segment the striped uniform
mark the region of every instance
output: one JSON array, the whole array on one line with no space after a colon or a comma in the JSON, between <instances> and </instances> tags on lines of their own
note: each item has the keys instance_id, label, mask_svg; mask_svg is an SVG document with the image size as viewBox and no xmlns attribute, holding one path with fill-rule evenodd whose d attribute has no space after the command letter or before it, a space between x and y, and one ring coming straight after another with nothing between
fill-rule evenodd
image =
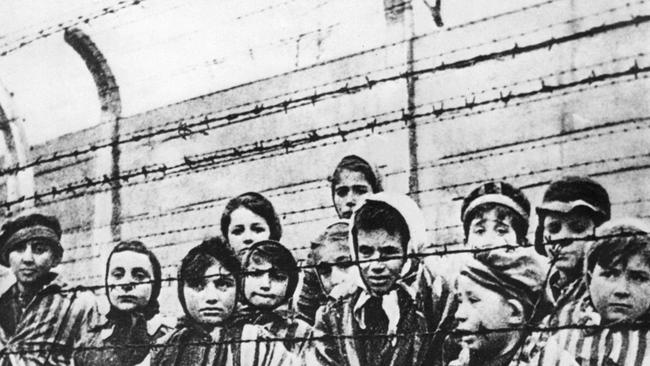
<instances>
[{"instance_id":1,"label":"striped uniform","mask_svg":"<svg viewBox=\"0 0 650 366\"><path fill-rule=\"evenodd\" d=\"M19 313L17 319L9 319L6 313L1 316L3 328L8 324L16 329L4 330L4 339L1 340L0 365L69 365L73 348L81 346L81 340L85 338L88 331L97 324L100 318L95 297L92 293L85 291L72 291L64 284L57 281L55 274L51 274L51 279ZM3 311L15 307L18 291L15 284L0 297L0 306Z\"/></svg>"},{"instance_id":2,"label":"striped uniform","mask_svg":"<svg viewBox=\"0 0 650 366\"><path fill-rule=\"evenodd\" d=\"M538 345L538 353L537 357L539 365L555 365L560 364L559 357L562 351L572 355L577 365L606 365L635 366L650 365L650 329L566 329L560 330L549 336L543 344ZM586 326L601 325L600 316L592 306L589 296L585 295L564 308L560 316L563 325L574 324L578 326Z\"/></svg>"}]
</instances>

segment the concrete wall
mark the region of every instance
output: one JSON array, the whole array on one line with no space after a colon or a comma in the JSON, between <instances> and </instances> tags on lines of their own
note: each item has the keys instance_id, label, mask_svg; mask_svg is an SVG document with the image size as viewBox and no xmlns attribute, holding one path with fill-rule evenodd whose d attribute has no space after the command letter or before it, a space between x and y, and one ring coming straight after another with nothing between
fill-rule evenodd
<instances>
[{"instance_id":1,"label":"concrete wall","mask_svg":"<svg viewBox=\"0 0 650 366\"><path fill-rule=\"evenodd\" d=\"M379 166L389 190L410 193L420 202L426 217L432 245L462 240L459 218L462 198L475 185L491 179L504 179L523 188L533 204L538 203L547 181L564 174L586 174L594 177L610 191L614 215L648 215L650 191L647 181L650 156L648 57L648 18L633 18L650 14L646 1L633 1L621 4L598 0L500 1L443 1L444 28L437 28L421 0L393 15L394 3L387 12L382 1L294 1L260 13L251 2L249 15L221 30L225 37L241 37L240 47L250 52L234 52L214 69L221 81L210 93L119 120L121 140L136 140L120 144L120 173L132 177L121 181L121 239L139 239L153 248L163 264L165 276L174 276L179 259L204 237L219 233L218 220L228 198L251 189L269 196L281 215L285 234L282 242L295 249L297 258L305 258L304 247L335 215L326 178L340 157L349 152L360 153ZM36 207L59 216L65 229L66 254L60 271L75 284L102 284L105 256L114 243L105 234L111 224L106 201L96 197L110 192L109 184L100 184L99 150L35 167L35 191L44 193L90 177L89 187L42 197ZM31 148L31 158L111 142L113 125L105 124ZM176 312L175 285L165 285L162 294L163 311ZM178 128L180 123L190 127L191 133ZM278 24L292 24L278 32ZM164 128L170 132L151 135Z\"/></svg>"}]
</instances>

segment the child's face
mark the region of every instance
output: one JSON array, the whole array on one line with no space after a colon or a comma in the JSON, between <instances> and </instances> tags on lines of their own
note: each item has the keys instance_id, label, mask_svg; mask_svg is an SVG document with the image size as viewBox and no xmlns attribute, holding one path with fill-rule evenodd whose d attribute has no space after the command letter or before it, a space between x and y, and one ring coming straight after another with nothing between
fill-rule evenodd
<instances>
[{"instance_id":1,"label":"child's face","mask_svg":"<svg viewBox=\"0 0 650 366\"><path fill-rule=\"evenodd\" d=\"M35 283L45 275L55 266L59 264L59 259L54 250L51 243L38 239L31 239L19 244L15 245L9 254L9 261L10 267L16 278L19 284L28 286Z\"/></svg>"},{"instance_id":2,"label":"child's face","mask_svg":"<svg viewBox=\"0 0 650 366\"><path fill-rule=\"evenodd\" d=\"M549 212L544 219L544 239L549 238L553 240L584 238L594 234L595 224L591 218L584 214L578 213L574 211L569 213ZM565 246L558 246L559 252L557 255L555 264L558 269L565 272L572 272L579 268L583 261L587 242L583 240L577 240ZM550 251L556 245L546 245L545 248L550 257L554 255Z\"/></svg>"},{"instance_id":3,"label":"child's face","mask_svg":"<svg viewBox=\"0 0 650 366\"><path fill-rule=\"evenodd\" d=\"M321 245L313 250L314 260L317 264L316 269L319 276L324 291L329 294L334 287L350 280L354 266L352 266L350 253L348 247L344 245L332 244L334 245Z\"/></svg>"},{"instance_id":4,"label":"child's face","mask_svg":"<svg viewBox=\"0 0 650 366\"><path fill-rule=\"evenodd\" d=\"M263 308L274 308L286 301L287 292L289 281L289 274L276 270L268 261L254 256L246 269L247 273L244 283L244 294L246 298L252 305Z\"/></svg>"},{"instance_id":5,"label":"child's face","mask_svg":"<svg viewBox=\"0 0 650 366\"><path fill-rule=\"evenodd\" d=\"M463 332L476 332L481 330L507 328L518 321L514 318L513 309L506 299L497 293L481 286L465 276L459 276L457 282L457 295L459 302L455 317L458 323L456 330ZM476 354L486 358L501 354L516 335L511 332L494 332L485 334L470 334L462 336L461 342Z\"/></svg>"},{"instance_id":6,"label":"child's face","mask_svg":"<svg viewBox=\"0 0 650 366\"><path fill-rule=\"evenodd\" d=\"M374 293L380 295L387 293L391 290L396 281L401 277L401 271L405 261L404 256L404 251L401 243L402 239L400 234L391 235L386 230L380 229L368 231L359 230L357 236L359 265L362 276L369 290ZM385 258L397 258L388 260Z\"/></svg>"},{"instance_id":7,"label":"child's face","mask_svg":"<svg viewBox=\"0 0 650 366\"><path fill-rule=\"evenodd\" d=\"M634 321L650 310L650 266L642 255L637 254L630 257L627 263L618 263L609 268L603 268L597 263L593 271L589 288L592 301L596 309L603 319L608 322L625 321Z\"/></svg>"},{"instance_id":8,"label":"child's face","mask_svg":"<svg viewBox=\"0 0 650 366\"><path fill-rule=\"evenodd\" d=\"M149 258L146 254L129 251L123 251L112 254L108 268L107 281L109 288L108 296L111 304L121 311L131 311L143 308L149 303L151 297L153 286L151 282L153 279L153 267ZM112 287L114 284L119 286Z\"/></svg>"},{"instance_id":9,"label":"child's face","mask_svg":"<svg viewBox=\"0 0 650 366\"><path fill-rule=\"evenodd\" d=\"M228 229L228 241L235 251L239 253L246 249L256 242L269 239L270 233L269 227L265 219L244 207L240 207L231 212L230 216L231 220Z\"/></svg>"},{"instance_id":10,"label":"child's face","mask_svg":"<svg viewBox=\"0 0 650 366\"><path fill-rule=\"evenodd\" d=\"M339 177L340 179L334 188L334 204L337 212L340 218L349 219L352 215L356 206L362 201L364 197L372 192L372 188L370 184L366 179L363 173L344 169L340 171Z\"/></svg>"},{"instance_id":11,"label":"child's face","mask_svg":"<svg viewBox=\"0 0 650 366\"><path fill-rule=\"evenodd\" d=\"M518 241L516 233L512 225L512 216L508 215L504 217L499 218L497 207L473 218L470 224L467 239L467 244L473 248L486 248L507 245L516 245Z\"/></svg>"},{"instance_id":12,"label":"child's face","mask_svg":"<svg viewBox=\"0 0 650 366\"><path fill-rule=\"evenodd\" d=\"M236 301L236 280L232 273L223 267L220 263L215 261L203 274L206 278L202 279L196 287L192 287L185 283L183 290L187 312L189 316L199 323L206 325L216 325L221 323L230 317L235 307Z\"/></svg>"}]
</instances>

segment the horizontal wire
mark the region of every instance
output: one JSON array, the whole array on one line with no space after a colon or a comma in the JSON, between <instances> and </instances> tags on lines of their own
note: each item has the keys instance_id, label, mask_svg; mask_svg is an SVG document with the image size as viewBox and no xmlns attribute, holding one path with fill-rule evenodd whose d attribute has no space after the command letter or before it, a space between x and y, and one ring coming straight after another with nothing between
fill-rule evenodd
<instances>
[{"instance_id":1,"label":"horizontal wire","mask_svg":"<svg viewBox=\"0 0 650 366\"><path fill-rule=\"evenodd\" d=\"M77 351L92 350L127 349L135 349L139 348L156 349L175 347L186 347L190 346L203 347L249 343L299 342L306 343L347 339L391 339L421 337L428 338L441 335L453 337L472 335L483 335L521 331L529 334L536 333L555 333L566 330L581 330L594 332L596 331L609 330L616 332L635 330L650 330L650 322L618 322L607 324L592 325L576 323L554 326L537 326L532 322L515 324L507 327L491 328L484 328L473 331L463 331L447 329L439 329L429 332L385 333L345 334L322 334L298 337L280 337L274 336L254 338L233 338L216 341L171 342L150 344L116 344L96 346L77 346L72 348ZM46 350L59 348L66 349L66 347L54 346L50 343L42 342L32 342L23 349L19 346L13 346L18 349L5 349L0 351L0 355L37 353Z\"/></svg>"},{"instance_id":2,"label":"horizontal wire","mask_svg":"<svg viewBox=\"0 0 650 366\"><path fill-rule=\"evenodd\" d=\"M0 46L0 57L6 56L25 47L37 41L48 37L54 34L79 25L90 22L107 15L114 14L129 7L138 5L147 0L119 0L116 5L102 8L100 11L84 15L80 15L75 18L62 21L57 24L43 28L34 34L30 34L24 35L10 42L6 42Z\"/></svg>"},{"instance_id":3,"label":"horizontal wire","mask_svg":"<svg viewBox=\"0 0 650 366\"><path fill-rule=\"evenodd\" d=\"M367 124L343 131L340 127L335 131L325 134L319 134L314 131L306 136L292 140L287 139L281 142L271 145L259 142L240 146L242 150L235 148L230 148L200 155L196 155L192 158L185 156L184 162L170 167L163 164L147 168L135 169L125 172L118 177L111 178L106 175L101 179L96 180L86 177L82 183L69 183L67 187L60 190L53 186L50 191L41 193L37 192L32 196L22 197L12 201L5 201L0 204L8 209L13 205L28 200L40 200L44 197L50 196L54 197L59 194L70 193L74 194L76 190L123 181L142 176L146 179L148 175L162 174L162 178L181 173L191 173L201 167L210 166L214 168L232 165L232 161L243 162L242 156L253 156L279 150L283 152L295 151L296 145L311 144L318 140L340 138L345 142L348 134L369 129L374 132L375 128L429 116L439 116L444 113L451 113L495 103L502 102L506 104L513 99L527 98L536 94L551 93L560 90L587 84L591 84L625 76L638 76L650 71L650 67L639 67L636 61L628 70L598 75L592 73L589 77L565 84L547 85L542 79L540 89L514 94L508 93L506 98L502 93L499 97L476 102L475 98L471 101L465 100L465 104L457 107L441 107L437 110L434 103L432 112L408 115L402 110L402 116L380 122L375 119ZM332 125L318 130L333 130ZM370 120L367 116L358 120ZM344 123L346 124L358 121L352 120ZM221 160L219 164L215 166L216 160ZM250 146L246 151L243 146ZM150 181L142 181L137 184L145 183ZM258 160L260 159L248 159L248 161Z\"/></svg>"},{"instance_id":4,"label":"horizontal wire","mask_svg":"<svg viewBox=\"0 0 650 366\"><path fill-rule=\"evenodd\" d=\"M401 73L396 75L375 80L371 80L366 77L366 82L352 87L347 84L341 87L324 92L298 97L269 105L247 103L255 107L241 112L210 118L205 114L201 120L190 123L185 122L195 119L195 115L162 125L166 127L172 124L179 124L173 128L161 128L155 131L146 129L122 135L131 137L117 141L107 139L101 143L90 144L86 147L64 152L59 151L47 156L39 156L35 160L24 165L19 165L0 171L0 175L5 174L11 174L22 169L67 158L72 158L104 148L126 143L134 142L160 135L177 133L172 138L186 138L191 135L202 134L211 129L224 127L243 121L233 121L241 116L255 116L264 111L272 110L274 114L296 108L295 103L300 106L316 103L320 99L356 92L362 89L370 89L378 83L382 83L447 69L467 67L473 64L527 52L537 49L542 49L553 45L571 41L584 37L589 37L602 32L606 32L631 25L638 25L647 21L646 16L638 16L629 21L619 22L594 28L568 36L553 38L542 44L532 45L520 48L517 44L511 49L496 52L431 68ZM217 121L224 121L216 126L209 126ZM202 130L191 130L195 127L202 127Z\"/></svg>"},{"instance_id":5,"label":"horizontal wire","mask_svg":"<svg viewBox=\"0 0 650 366\"><path fill-rule=\"evenodd\" d=\"M378 262L383 262L392 260L413 259L420 259L430 257L442 257L450 255L487 253L497 251L504 251L507 253L523 248L531 248L532 244L527 246L509 244L497 245L480 248L468 248L452 249L456 246L466 246L465 241L451 241L443 243L431 243L427 246L424 252L418 253L408 253L403 255L391 256L387 256L379 258L361 259L332 262L322 261L317 264L303 264L296 267L296 273L306 269L316 269L323 266L347 266ZM592 242L598 240L625 237L650 237L650 233L638 233L621 233L609 235L592 235L580 238L562 239L551 240L547 237L541 245L554 247L571 242L579 241ZM55 291L58 293L64 293L84 290L93 291L105 288L105 284L97 285L81 285L70 288L65 288ZM117 287L129 285L133 286L141 284L153 284L159 282L156 280L148 280L144 281L139 281L127 282L108 286L110 287ZM250 271L242 270L237 274L241 277L249 275L277 271L274 269ZM161 282L176 282L182 279L178 277L171 276L158 280ZM203 279L222 276L225 274L217 274L213 275L192 277L194 279ZM306 246L305 249L311 249L311 247ZM172 265L167 268L174 268Z\"/></svg>"}]
</instances>

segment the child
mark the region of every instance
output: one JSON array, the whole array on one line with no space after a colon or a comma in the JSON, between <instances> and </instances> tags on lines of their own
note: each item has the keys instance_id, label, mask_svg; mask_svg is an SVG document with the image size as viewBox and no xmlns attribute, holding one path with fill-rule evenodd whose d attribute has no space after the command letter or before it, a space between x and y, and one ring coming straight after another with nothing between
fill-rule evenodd
<instances>
[{"instance_id":1,"label":"child","mask_svg":"<svg viewBox=\"0 0 650 366\"><path fill-rule=\"evenodd\" d=\"M327 227L325 231L311 243L310 261L311 265L315 266L321 289L325 295L329 295L335 287L351 281L350 280L354 275L354 268L351 258L349 244L349 223L346 221L339 221Z\"/></svg>"},{"instance_id":2,"label":"child","mask_svg":"<svg viewBox=\"0 0 650 366\"><path fill-rule=\"evenodd\" d=\"M16 283L7 290L0 298L0 325L5 338L5 347L0 353L0 365L66 365L70 364L72 356L72 346L79 347L87 332L97 324L99 318L96 299L90 292L73 290L60 281L57 273L50 271L59 264L64 251L60 241L62 231L59 222L55 217L35 213L19 217L4 224L0 238L0 264L11 269L16 278Z\"/></svg>"},{"instance_id":3,"label":"child","mask_svg":"<svg viewBox=\"0 0 650 366\"><path fill-rule=\"evenodd\" d=\"M189 251L181 263L178 278L178 297L185 314L176 330L159 340L151 355L150 364L158 366L213 365L269 366L294 364L296 358L285 350L281 343L264 341L259 339L272 337L259 326L249 325L236 325L231 322L237 303L237 294L239 290L241 264L235 252L219 237L206 240Z\"/></svg>"},{"instance_id":4,"label":"child","mask_svg":"<svg viewBox=\"0 0 650 366\"><path fill-rule=\"evenodd\" d=\"M610 212L611 208L608 194L600 184L587 177L578 177L568 176L551 183L544 195L542 204L536 209L539 221L536 231L535 240L535 248L541 254L551 257L551 263L554 268L547 285L547 292L549 297L555 304L556 312L560 311L566 302L582 297L585 291L582 279L584 255L588 242L583 239L594 235L595 229L610 218Z\"/></svg>"},{"instance_id":5,"label":"child","mask_svg":"<svg viewBox=\"0 0 650 366\"><path fill-rule=\"evenodd\" d=\"M220 226L223 236L234 249L241 259L245 257L247 249L256 242L263 240L280 240L282 235L282 229L279 218L271 202L262 195L255 192L247 192L232 199L228 202L222 214L221 219Z\"/></svg>"},{"instance_id":6,"label":"child","mask_svg":"<svg viewBox=\"0 0 650 366\"><path fill-rule=\"evenodd\" d=\"M324 232L311 242L311 249L309 255L309 264L315 268L306 270L302 289L297 306L300 318L313 325L317 309L327 301L334 287L343 284L350 276L354 267L351 262L350 250L348 241L349 233L349 225L347 221L337 221L326 228ZM342 265L333 265L340 262Z\"/></svg>"},{"instance_id":7,"label":"child","mask_svg":"<svg viewBox=\"0 0 650 366\"><path fill-rule=\"evenodd\" d=\"M338 163L329 179L331 183L331 196L333 204L339 219L347 220L351 217L353 212L366 196L383 191L381 177L377 170L362 158L356 155L347 155ZM327 294L323 292L319 284L316 270L305 270L303 284L297 304L301 318L313 325L316 310L327 298Z\"/></svg>"},{"instance_id":8,"label":"child","mask_svg":"<svg viewBox=\"0 0 650 366\"><path fill-rule=\"evenodd\" d=\"M540 363L553 364L557 357L557 353L550 350L557 349L564 350L572 354L578 365L650 365L650 229L646 223L631 218L603 224L597 231L597 239L586 254L585 280L587 291L582 298L574 300L562 310L560 317L568 319L565 323L583 328L593 326L593 329L563 329L550 336L547 343L538 345Z\"/></svg>"},{"instance_id":9,"label":"child","mask_svg":"<svg viewBox=\"0 0 650 366\"><path fill-rule=\"evenodd\" d=\"M425 363L430 340L427 334L429 328L427 320L418 307L419 302L414 290L402 282L402 276L410 270L408 256L421 244L425 237L424 220L418 206L408 196L380 193L367 197L365 202L355 213L352 220L351 238L353 257L357 264L360 276L356 290L351 294L331 302L319 309L317 313L314 335L318 338L307 358L308 364L337 365L419 365Z\"/></svg>"},{"instance_id":10,"label":"child","mask_svg":"<svg viewBox=\"0 0 650 366\"><path fill-rule=\"evenodd\" d=\"M474 189L464 198L461 210L461 214L466 244L473 248L481 249L492 246L514 246L518 245L526 246L528 242L526 238L530 213L530 203L522 191L505 182L488 182Z\"/></svg>"},{"instance_id":11,"label":"child","mask_svg":"<svg viewBox=\"0 0 650 366\"><path fill-rule=\"evenodd\" d=\"M460 343L463 349L457 359L449 363L450 366L463 366L480 365L485 366L517 364L520 360L518 351L526 338L525 332L519 329L508 331L488 332L492 330L522 327L529 322L533 316L538 299L543 293L545 271L540 261L518 248L515 252L506 253L501 251L488 252L479 254L464 267L456 281L455 289L459 303L455 315L458 324L456 330L460 337Z\"/></svg>"},{"instance_id":12,"label":"child","mask_svg":"<svg viewBox=\"0 0 650 366\"><path fill-rule=\"evenodd\" d=\"M110 304L110 309L100 325L89 332L89 339L83 341L85 349L78 350L74 357L76 366L87 365L136 365L148 355L149 347L155 340L173 329L171 322L166 321L158 314L159 305L157 300L161 287L161 267L157 257L142 242L136 241L118 243L110 253L106 264L105 283L106 295ZM136 347L122 347L131 345Z\"/></svg>"},{"instance_id":13,"label":"child","mask_svg":"<svg viewBox=\"0 0 650 366\"><path fill-rule=\"evenodd\" d=\"M330 178L331 184L332 200L339 218L344 219L349 219L357 205L360 204L365 196L383 191L381 182L381 178L376 169L371 166L367 161L356 155L347 155L339 162Z\"/></svg>"},{"instance_id":14,"label":"child","mask_svg":"<svg viewBox=\"0 0 650 366\"><path fill-rule=\"evenodd\" d=\"M249 253L244 263L244 278L243 283L244 303L248 306L239 312L240 320L248 324L255 324L263 326L274 338L284 339L284 344L287 349L297 355L301 354L307 344L304 339L312 335L312 327L302 320L298 319L290 308L291 300L297 286L299 274L298 266L291 252L280 243L273 241L263 241L255 244L250 248ZM296 337L298 341L290 341Z\"/></svg>"}]
</instances>

